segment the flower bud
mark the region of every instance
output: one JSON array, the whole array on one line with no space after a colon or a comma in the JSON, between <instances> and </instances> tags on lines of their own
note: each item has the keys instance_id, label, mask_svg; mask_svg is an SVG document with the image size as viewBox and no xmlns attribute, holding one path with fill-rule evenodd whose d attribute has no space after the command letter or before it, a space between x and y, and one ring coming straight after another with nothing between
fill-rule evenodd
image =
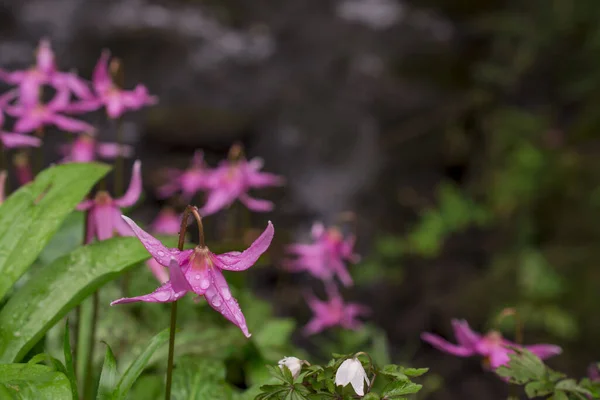
<instances>
[{"instance_id":1,"label":"flower bud","mask_svg":"<svg viewBox=\"0 0 600 400\"><path fill-rule=\"evenodd\" d=\"M362 364L357 358L346 359L341 365L336 373L335 380L336 386L345 386L350 382L357 395L364 396L364 382L370 383Z\"/></svg>"},{"instance_id":2,"label":"flower bud","mask_svg":"<svg viewBox=\"0 0 600 400\"><path fill-rule=\"evenodd\" d=\"M284 365L289 369L294 379L298 377L302 369L302 365L307 362L299 359L295 357L285 357L278 362L279 367L283 370Z\"/></svg>"}]
</instances>

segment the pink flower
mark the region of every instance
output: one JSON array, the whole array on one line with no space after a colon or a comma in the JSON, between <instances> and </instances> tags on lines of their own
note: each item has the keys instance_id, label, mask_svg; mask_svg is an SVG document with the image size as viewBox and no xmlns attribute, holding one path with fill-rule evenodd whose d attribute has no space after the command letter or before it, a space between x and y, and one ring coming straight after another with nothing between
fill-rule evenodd
<instances>
[{"instance_id":1,"label":"pink flower","mask_svg":"<svg viewBox=\"0 0 600 400\"><path fill-rule=\"evenodd\" d=\"M54 52L52 50L49 40L41 39L36 54L36 64L27 70L8 72L0 70L0 78L6 82L11 84L18 85L20 102L26 104L32 104L37 102L40 94L39 90L41 86L46 84L54 86L56 88L62 87L71 90L78 96L83 98L90 93L86 83L74 73L65 73L57 71Z\"/></svg>"},{"instance_id":2,"label":"pink flower","mask_svg":"<svg viewBox=\"0 0 600 400\"><path fill-rule=\"evenodd\" d=\"M483 356L485 363L493 370L509 362L509 354L513 352L508 346L527 349L541 359L545 359L559 354L563 351L559 346L548 344L540 344L525 346L518 345L503 338L499 332L491 331L482 336L476 332L472 331L466 321L453 319L452 323L455 336L459 344L457 345L448 342L439 336L429 333L422 333L421 338L437 349L456 356L463 357L467 357L477 355Z\"/></svg>"},{"instance_id":3,"label":"pink flower","mask_svg":"<svg viewBox=\"0 0 600 400\"><path fill-rule=\"evenodd\" d=\"M92 86L97 97L92 99L86 99L70 106L69 110L73 112L83 112L92 111L104 106L108 116L112 119L119 118L122 114L128 110L137 110L147 105L151 105L156 104L158 100L156 96L151 96L144 85L139 84L132 90L125 90L118 87L113 81L108 70L108 63L110 56L110 51L104 50L101 55L94 70L92 80Z\"/></svg>"},{"instance_id":4,"label":"pink flower","mask_svg":"<svg viewBox=\"0 0 600 400\"><path fill-rule=\"evenodd\" d=\"M156 218L153 222L151 226L151 231L156 234L175 235L179 233L181 226L181 216L175 212L172 208L166 207L161 210Z\"/></svg>"},{"instance_id":5,"label":"pink flower","mask_svg":"<svg viewBox=\"0 0 600 400\"><path fill-rule=\"evenodd\" d=\"M146 264L152 273L155 277L161 284L166 284L169 280L169 275L166 268L160 264L154 258L150 258L146 263Z\"/></svg>"},{"instance_id":6,"label":"pink flower","mask_svg":"<svg viewBox=\"0 0 600 400\"><path fill-rule=\"evenodd\" d=\"M94 161L98 157L108 159L113 159L120 156L125 157L130 157L133 153L133 149L131 146L108 142L97 142L93 136L86 134L79 136L73 143L62 145L58 150L65 156L60 162L76 162L81 163Z\"/></svg>"},{"instance_id":7,"label":"pink flower","mask_svg":"<svg viewBox=\"0 0 600 400\"><path fill-rule=\"evenodd\" d=\"M353 253L353 249L355 241L354 235L350 235L346 240L338 228L333 227L326 230L322 223L315 223L312 228L312 237L314 241L312 244L295 244L287 246L287 251L298 257L291 260L286 260L284 265L290 270L295 272L302 271L306 271L317 278L326 281L331 281L336 274L345 287L346 286L351 286L353 281L344 263L345 260L355 263L360 260L360 256Z\"/></svg>"},{"instance_id":8,"label":"pink flower","mask_svg":"<svg viewBox=\"0 0 600 400\"><path fill-rule=\"evenodd\" d=\"M123 197L114 200L107 191L98 191L93 200L85 200L78 205L77 210L84 211L88 210L86 237L86 243L90 243L95 236L100 241L108 239L114 236L115 231L122 236L132 236L132 231L128 226L121 218L121 208L134 205L138 200L142 190L141 167L141 163L139 160L134 163L132 177L129 187Z\"/></svg>"},{"instance_id":9,"label":"pink flower","mask_svg":"<svg viewBox=\"0 0 600 400\"><path fill-rule=\"evenodd\" d=\"M588 378L593 382L600 382L600 364L597 363L593 363L588 366Z\"/></svg>"},{"instance_id":10,"label":"pink flower","mask_svg":"<svg viewBox=\"0 0 600 400\"><path fill-rule=\"evenodd\" d=\"M68 90L64 88L60 88L52 100L46 104L39 103L37 98L32 102L22 102L16 105L5 107L7 113L12 116L18 118L14 128L18 133L31 132L41 128L46 125L54 125L61 129L69 132L80 133L84 132L91 133L95 131L94 127L85 122L65 116L59 113L65 111L69 103L70 94Z\"/></svg>"},{"instance_id":11,"label":"pink flower","mask_svg":"<svg viewBox=\"0 0 600 400\"><path fill-rule=\"evenodd\" d=\"M331 284L327 286L328 301L321 301L312 294L306 296L307 303L313 312L314 316L304 328L303 333L310 335L320 332L328 328L336 326L340 326L346 329L357 330L361 328L363 324L356 318L360 316L366 316L370 314L370 308L356 303L345 303L335 285Z\"/></svg>"},{"instance_id":12,"label":"pink flower","mask_svg":"<svg viewBox=\"0 0 600 400\"><path fill-rule=\"evenodd\" d=\"M259 212L266 212L273 210L273 203L266 200L256 199L249 196L247 192L253 188L261 188L271 186L281 186L284 182L283 178L273 174L260 172L264 163L260 158L255 158L249 161L235 156L233 161L229 160L222 161L217 168L212 171L208 185L208 193L206 202L200 211L204 215L208 215L213 214L224 208L228 207L238 198L248 209ZM241 152L235 145L230 153L237 154Z\"/></svg>"},{"instance_id":13,"label":"pink flower","mask_svg":"<svg viewBox=\"0 0 600 400\"><path fill-rule=\"evenodd\" d=\"M208 183L211 173L204 161L202 151L198 150L194 154L189 168L184 171L172 168L167 170L167 173L169 182L158 188L158 193L159 197L164 198L170 197L180 190L184 198L189 201L197 192L208 188Z\"/></svg>"},{"instance_id":14,"label":"pink flower","mask_svg":"<svg viewBox=\"0 0 600 400\"><path fill-rule=\"evenodd\" d=\"M13 158L13 164L15 167L15 173L20 186L27 184L33 180L33 175L29 158L28 154L24 152L20 152L15 154Z\"/></svg>"},{"instance_id":15,"label":"pink flower","mask_svg":"<svg viewBox=\"0 0 600 400\"><path fill-rule=\"evenodd\" d=\"M152 293L138 297L124 298L113 301L111 305L141 301L159 303L176 301L189 292L205 297L212 308L219 312L226 318L240 328L246 337L250 337L244 316L236 299L232 297L229 287L223 275L221 270L236 271L242 271L250 268L267 249L271 242L275 231L270 221L266 229L254 243L246 250L242 252L230 252L219 255L213 253L203 244L203 235L199 216L198 216L201 244L190 250L180 251L176 249L165 247L161 242L144 231L131 220L123 215L123 218L133 230L135 234L155 260L160 264L169 268L170 276L170 281L161 286Z\"/></svg>"}]
</instances>

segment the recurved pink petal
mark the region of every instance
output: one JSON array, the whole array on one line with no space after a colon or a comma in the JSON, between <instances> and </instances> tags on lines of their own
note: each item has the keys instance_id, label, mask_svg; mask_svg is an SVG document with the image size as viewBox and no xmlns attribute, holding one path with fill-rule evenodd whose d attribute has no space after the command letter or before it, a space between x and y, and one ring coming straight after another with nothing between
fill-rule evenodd
<instances>
[{"instance_id":1,"label":"recurved pink petal","mask_svg":"<svg viewBox=\"0 0 600 400\"><path fill-rule=\"evenodd\" d=\"M52 74L55 70L55 56L53 51L49 40L44 38L40 42L38 46L36 58L36 66L39 71L47 75Z\"/></svg>"},{"instance_id":2,"label":"recurved pink petal","mask_svg":"<svg viewBox=\"0 0 600 400\"><path fill-rule=\"evenodd\" d=\"M19 102L24 105L28 107L34 107L39 101L39 93L42 82L39 78L35 77L30 74L28 74L25 79L22 80L19 86Z\"/></svg>"},{"instance_id":3,"label":"recurved pink petal","mask_svg":"<svg viewBox=\"0 0 600 400\"><path fill-rule=\"evenodd\" d=\"M103 94L111 88L113 84L110 76L108 72L108 61L110 57L110 52L107 50L103 50L98 60L93 72L92 78L93 84L95 91L99 94Z\"/></svg>"},{"instance_id":4,"label":"recurved pink petal","mask_svg":"<svg viewBox=\"0 0 600 400\"><path fill-rule=\"evenodd\" d=\"M228 284L220 271L216 268L212 268L208 270L212 278L212 285L205 291L205 296L210 306L214 309L222 314L226 318L240 328L246 337L250 337L251 335L248 330L244 316L236 299L232 297Z\"/></svg>"},{"instance_id":5,"label":"recurved pink petal","mask_svg":"<svg viewBox=\"0 0 600 400\"><path fill-rule=\"evenodd\" d=\"M219 268L234 271L241 271L250 268L268 248L274 236L274 229L273 224L269 221L266 229L252 244L249 248L242 252L230 252L219 255L214 255L215 263Z\"/></svg>"},{"instance_id":6,"label":"recurved pink petal","mask_svg":"<svg viewBox=\"0 0 600 400\"><path fill-rule=\"evenodd\" d=\"M14 127L14 131L21 133L32 132L39 128L43 125L43 120L38 115L34 115L31 113L26 114L22 114L21 118L19 118Z\"/></svg>"},{"instance_id":7,"label":"recurved pink petal","mask_svg":"<svg viewBox=\"0 0 600 400\"><path fill-rule=\"evenodd\" d=\"M76 133L86 133L90 134L95 132L95 128L91 125L83 121L68 117L58 114L52 114L47 117L47 122L55 125L65 131Z\"/></svg>"},{"instance_id":8,"label":"recurved pink petal","mask_svg":"<svg viewBox=\"0 0 600 400\"><path fill-rule=\"evenodd\" d=\"M115 200L115 204L122 208L123 207L128 207L134 205L138 200L141 194L142 190L141 165L141 160L136 160L133 166L133 170L131 179L130 184L124 196L120 198Z\"/></svg>"},{"instance_id":9,"label":"recurved pink petal","mask_svg":"<svg viewBox=\"0 0 600 400\"><path fill-rule=\"evenodd\" d=\"M252 198L247 193L243 193L239 195L239 200L249 209L253 211L262 212L267 212L271 211L275 207L273 203L267 200Z\"/></svg>"},{"instance_id":10,"label":"recurved pink petal","mask_svg":"<svg viewBox=\"0 0 600 400\"><path fill-rule=\"evenodd\" d=\"M509 362L510 360L509 356L510 350L503 348L497 348L492 351L489 355L489 360L490 368L493 370Z\"/></svg>"},{"instance_id":11,"label":"recurved pink petal","mask_svg":"<svg viewBox=\"0 0 600 400\"><path fill-rule=\"evenodd\" d=\"M0 134L0 138L3 144L7 148L32 147L39 147L41 144L41 139L35 137L22 134L4 132Z\"/></svg>"},{"instance_id":12,"label":"recurved pink petal","mask_svg":"<svg viewBox=\"0 0 600 400\"><path fill-rule=\"evenodd\" d=\"M204 216L212 215L220 210L229 206L235 199L235 193L225 190L216 189L209 192L205 205L199 210L200 214Z\"/></svg>"},{"instance_id":13,"label":"recurved pink petal","mask_svg":"<svg viewBox=\"0 0 600 400\"><path fill-rule=\"evenodd\" d=\"M85 244L91 244L96 234L97 227L96 224L96 219L93 212L89 212L87 215L87 220L86 229L85 236L86 234L85 240Z\"/></svg>"},{"instance_id":14,"label":"recurved pink petal","mask_svg":"<svg viewBox=\"0 0 600 400\"><path fill-rule=\"evenodd\" d=\"M318 317L313 317L307 324L303 329L303 334L308 336L309 335L317 334L325 329L325 325L323 323Z\"/></svg>"},{"instance_id":15,"label":"recurved pink petal","mask_svg":"<svg viewBox=\"0 0 600 400\"><path fill-rule=\"evenodd\" d=\"M123 215L122 217L131 228L140 241L151 255L154 258L162 265L168 267L172 258L177 258L180 252L173 252L162 244L160 241L140 228L133 220ZM188 253L192 251L188 249Z\"/></svg>"},{"instance_id":16,"label":"recurved pink petal","mask_svg":"<svg viewBox=\"0 0 600 400\"><path fill-rule=\"evenodd\" d=\"M440 337L440 336L429 333L422 333L420 338L430 344L437 349L448 353L454 355L462 357L467 357L472 355L475 353L473 349L460 346L451 343Z\"/></svg>"},{"instance_id":17,"label":"recurved pink petal","mask_svg":"<svg viewBox=\"0 0 600 400\"><path fill-rule=\"evenodd\" d=\"M110 303L111 307L112 305L136 302L146 302L157 303L172 302L177 300L184 296L187 293L184 291L177 292L173 290L170 281L161 286L153 292L149 294L135 297L127 298L122 298L114 301Z\"/></svg>"},{"instance_id":18,"label":"recurved pink petal","mask_svg":"<svg viewBox=\"0 0 600 400\"><path fill-rule=\"evenodd\" d=\"M551 357L562 353L562 348L558 346L549 344L537 344L535 345L523 346L528 350L537 356L541 359L546 359Z\"/></svg>"},{"instance_id":19,"label":"recurved pink petal","mask_svg":"<svg viewBox=\"0 0 600 400\"><path fill-rule=\"evenodd\" d=\"M64 112L71 113L85 113L97 110L102 106L102 102L98 99L88 99L72 103L65 107Z\"/></svg>"},{"instance_id":20,"label":"recurved pink petal","mask_svg":"<svg viewBox=\"0 0 600 400\"><path fill-rule=\"evenodd\" d=\"M118 235L124 237L129 236L133 236L135 235L133 231L129 225L121 218L121 210L115 206L113 209L113 217L112 215L114 229L117 231Z\"/></svg>"},{"instance_id":21,"label":"recurved pink petal","mask_svg":"<svg viewBox=\"0 0 600 400\"><path fill-rule=\"evenodd\" d=\"M124 113L125 109L125 105L124 105L122 96L120 94L114 94L110 93L104 98L104 102L106 109L107 114L111 119L115 119L119 117Z\"/></svg>"},{"instance_id":22,"label":"recurved pink petal","mask_svg":"<svg viewBox=\"0 0 600 400\"><path fill-rule=\"evenodd\" d=\"M79 211L85 211L91 208L95 203L93 200L88 200L85 200L79 203L76 208Z\"/></svg>"},{"instance_id":23,"label":"recurved pink petal","mask_svg":"<svg viewBox=\"0 0 600 400\"><path fill-rule=\"evenodd\" d=\"M69 104L71 95L67 87L59 87L54 97L50 100L46 106L47 109L56 112L60 112L64 111Z\"/></svg>"},{"instance_id":24,"label":"recurved pink petal","mask_svg":"<svg viewBox=\"0 0 600 400\"><path fill-rule=\"evenodd\" d=\"M460 345L468 348L470 347L474 349L477 344L480 340L481 336L474 332L470 327L467 321L463 320L453 319L452 324L455 336L459 344Z\"/></svg>"},{"instance_id":25,"label":"recurved pink petal","mask_svg":"<svg viewBox=\"0 0 600 400\"><path fill-rule=\"evenodd\" d=\"M348 287L353 285L353 280L347 269L345 265L341 260L336 257L330 257L330 267L333 269L344 286Z\"/></svg>"},{"instance_id":26,"label":"recurved pink petal","mask_svg":"<svg viewBox=\"0 0 600 400\"><path fill-rule=\"evenodd\" d=\"M247 175L247 182L250 187L256 188L260 188L274 186L281 186L285 184L285 179L282 177L274 174L268 173L252 172Z\"/></svg>"}]
</instances>

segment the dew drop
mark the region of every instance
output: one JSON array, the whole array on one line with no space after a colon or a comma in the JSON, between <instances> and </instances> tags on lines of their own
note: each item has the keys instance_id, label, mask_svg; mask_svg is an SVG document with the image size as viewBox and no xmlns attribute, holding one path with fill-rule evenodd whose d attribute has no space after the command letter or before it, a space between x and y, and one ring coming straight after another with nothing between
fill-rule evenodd
<instances>
[{"instance_id":1,"label":"dew drop","mask_svg":"<svg viewBox=\"0 0 600 400\"><path fill-rule=\"evenodd\" d=\"M237 311L235 313L235 317L237 321L241 323L242 321L243 323L244 318L241 312Z\"/></svg>"},{"instance_id":2,"label":"dew drop","mask_svg":"<svg viewBox=\"0 0 600 400\"><path fill-rule=\"evenodd\" d=\"M221 299L217 296L213 296L215 297L211 298L211 304L215 307L219 307L221 304Z\"/></svg>"},{"instance_id":3,"label":"dew drop","mask_svg":"<svg viewBox=\"0 0 600 400\"><path fill-rule=\"evenodd\" d=\"M201 281L200 286L202 289L206 290L210 285L210 281L207 279L205 279Z\"/></svg>"},{"instance_id":4,"label":"dew drop","mask_svg":"<svg viewBox=\"0 0 600 400\"><path fill-rule=\"evenodd\" d=\"M166 254L162 251L158 251L157 254L162 257L163 256Z\"/></svg>"},{"instance_id":5,"label":"dew drop","mask_svg":"<svg viewBox=\"0 0 600 400\"><path fill-rule=\"evenodd\" d=\"M166 292L159 292L154 295L154 297L159 301L165 301L169 299L170 298L170 294Z\"/></svg>"},{"instance_id":6,"label":"dew drop","mask_svg":"<svg viewBox=\"0 0 600 400\"><path fill-rule=\"evenodd\" d=\"M198 280L200 280L201 277L198 273L196 276L195 274L195 279Z\"/></svg>"}]
</instances>

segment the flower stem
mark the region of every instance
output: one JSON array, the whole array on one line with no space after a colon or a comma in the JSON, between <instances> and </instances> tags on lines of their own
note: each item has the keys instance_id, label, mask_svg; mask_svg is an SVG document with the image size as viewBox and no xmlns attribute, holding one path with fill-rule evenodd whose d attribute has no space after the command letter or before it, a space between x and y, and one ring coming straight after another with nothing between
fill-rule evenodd
<instances>
[{"instance_id":1,"label":"flower stem","mask_svg":"<svg viewBox=\"0 0 600 400\"><path fill-rule=\"evenodd\" d=\"M175 333L177 313L177 300L171 303L170 331L169 338L169 350L168 357L167 374L166 383L165 400L170 400L171 396L172 377L173 367L174 351L175 337Z\"/></svg>"},{"instance_id":2,"label":"flower stem","mask_svg":"<svg viewBox=\"0 0 600 400\"><path fill-rule=\"evenodd\" d=\"M187 229L187 222L190 214L192 214L196 220L198 228L199 236L199 243L201 247L205 247L205 242L202 218L200 215L197 207L190 205L188 205L185 210L183 215L182 220L179 237L179 241L178 246L180 250L183 250L183 245L185 240L185 236Z\"/></svg>"},{"instance_id":3,"label":"flower stem","mask_svg":"<svg viewBox=\"0 0 600 400\"><path fill-rule=\"evenodd\" d=\"M99 296L98 291L95 291L92 296L93 300L91 320L91 325L89 335L87 359L85 380L84 381L84 388L83 390L84 398L87 398L88 393L91 391L94 354L96 334L96 330L98 317L99 300Z\"/></svg>"}]
</instances>

